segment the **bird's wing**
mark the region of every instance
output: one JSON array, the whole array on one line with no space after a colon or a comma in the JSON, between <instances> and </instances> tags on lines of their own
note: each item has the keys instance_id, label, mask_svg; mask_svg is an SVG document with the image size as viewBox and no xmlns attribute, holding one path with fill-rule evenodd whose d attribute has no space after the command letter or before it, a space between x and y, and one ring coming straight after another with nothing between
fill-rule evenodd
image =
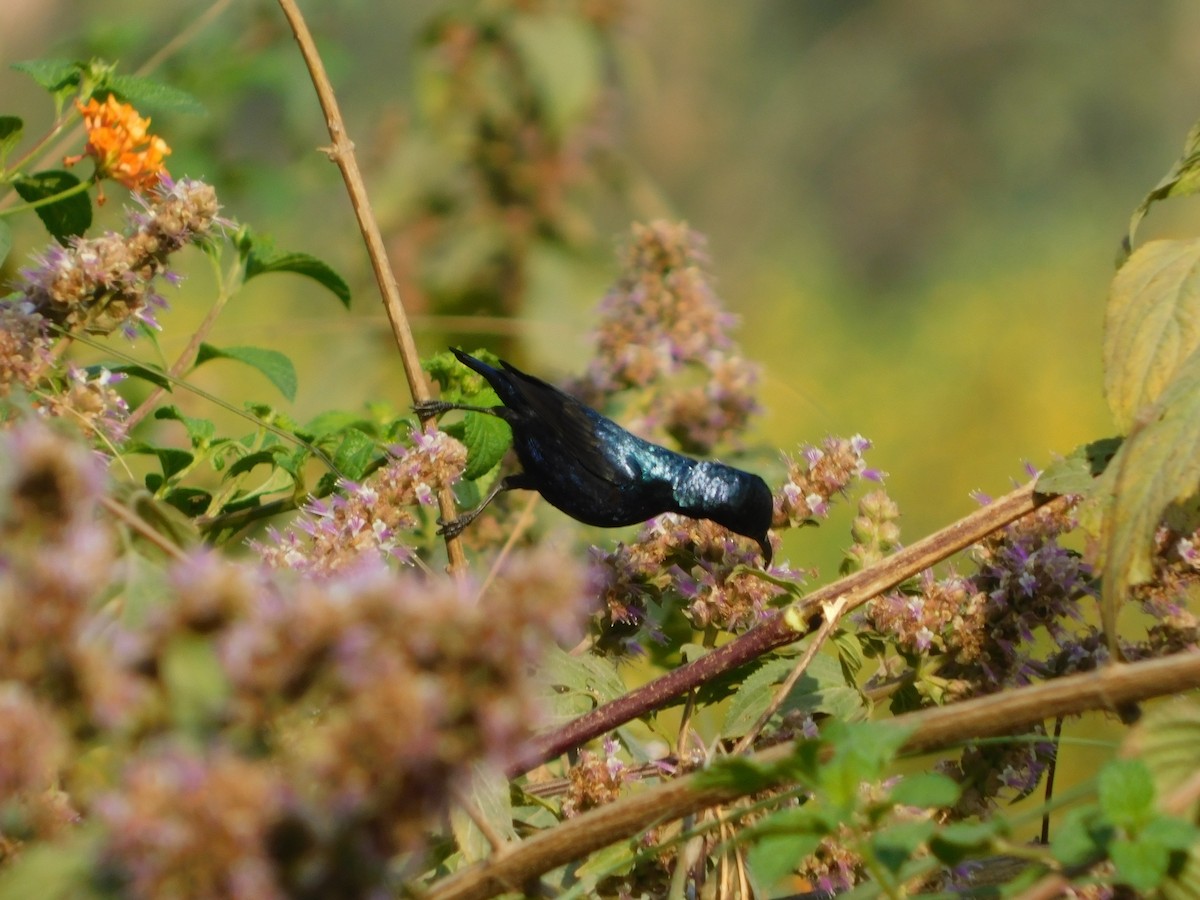
<instances>
[{"instance_id":1,"label":"bird's wing","mask_svg":"<svg viewBox=\"0 0 1200 900\"><path fill-rule=\"evenodd\" d=\"M555 440L564 450L567 456L599 479L612 484L619 484L629 479L630 473L622 470L612 455L621 448L612 446L605 439L609 436L596 430L598 426L604 431L615 429L631 437L620 427L591 410L579 401L550 384L502 362L512 384L526 410L516 410L523 415L527 413L533 427L548 438Z\"/></svg>"}]
</instances>

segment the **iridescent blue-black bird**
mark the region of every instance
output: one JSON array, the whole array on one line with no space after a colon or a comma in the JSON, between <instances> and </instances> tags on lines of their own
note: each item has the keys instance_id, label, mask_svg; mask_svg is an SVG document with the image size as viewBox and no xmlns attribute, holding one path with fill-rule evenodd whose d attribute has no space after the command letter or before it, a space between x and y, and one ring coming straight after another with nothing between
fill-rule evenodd
<instances>
[{"instance_id":1,"label":"iridescent blue-black bird","mask_svg":"<svg viewBox=\"0 0 1200 900\"><path fill-rule=\"evenodd\" d=\"M766 566L772 561L772 547L767 534L774 514L771 491L761 477L718 462L696 460L640 438L566 393L501 361L501 371L459 350L451 350L457 358L491 384L504 406L478 407L433 400L413 406L422 418L457 409L494 415L506 421L513 431L513 445L523 471L502 478L478 507L443 525L439 534L458 535L502 490L535 489L552 505L578 521L594 526L615 527L638 523L667 512L713 521L758 543Z\"/></svg>"}]
</instances>

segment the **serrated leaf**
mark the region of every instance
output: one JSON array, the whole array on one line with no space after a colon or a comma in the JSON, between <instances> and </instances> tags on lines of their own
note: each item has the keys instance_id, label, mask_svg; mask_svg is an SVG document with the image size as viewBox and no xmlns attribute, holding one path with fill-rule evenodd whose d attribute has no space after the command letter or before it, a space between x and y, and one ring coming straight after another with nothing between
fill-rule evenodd
<instances>
[{"instance_id":1,"label":"serrated leaf","mask_svg":"<svg viewBox=\"0 0 1200 900\"><path fill-rule=\"evenodd\" d=\"M297 377L294 365L286 355L275 350L253 347L233 347L219 348L203 342L196 357L195 367L213 359L226 359L239 361L256 369L267 377L281 392L290 401L294 402L297 389Z\"/></svg>"},{"instance_id":2,"label":"serrated leaf","mask_svg":"<svg viewBox=\"0 0 1200 900\"><path fill-rule=\"evenodd\" d=\"M1129 586L1146 582L1153 577L1152 557L1154 534L1168 507L1194 497L1200 484L1200 350L1188 358L1162 396L1152 419L1128 436L1105 476L1111 499L1103 514L1101 545L1104 557L1100 615L1110 644L1116 640L1119 610Z\"/></svg>"},{"instance_id":3,"label":"serrated leaf","mask_svg":"<svg viewBox=\"0 0 1200 900\"><path fill-rule=\"evenodd\" d=\"M171 420L180 422L184 428L194 449L209 444L215 435L215 426L212 421L196 417L190 417L183 414L175 406L169 405L155 409L154 417L159 420Z\"/></svg>"},{"instance_id":4,"label":"serrated leaf","mask_svg":"<svg viewBox=\"0 0 1200 900\"><path fill-rule=\"evenodd\" d=\"M336 468L343 476L351 480L359 480L375 457L378 451L375 439L356 428L348 428L342 434L342 439L333 455L333 461Z\"/></svg>"},{"instance_id":5,"label":"serrated leaf","mask_svg":"<svg viewBox=\"0 0 1200 900\"><path fill-rule=\"evenodd\" d=\"M66 243L68 238L81 235L89 228L92 222L92 206L86 191L82 191L35 208L36 213L52 236L61 243ZM26 203L34 203L63 193L79 185L81 180L69 172L58 170L48 170L15 179L12 186Z\"/></svg>"},{"instance_id":6,"label":"serrated leaf","mask_svg":"<svg viewBox=\"0 0 1200 900\"><path fill-rule=\"evenodd\" d=\"M1120 430L1127 433L1159 398L1200 343L1200 240L1159 240L1139 247L1113 279L1106 313L1104 343L1105 395Z\"/></svg>"},{"instance_id":7,"label":"serrated leaf","mask_svg":"<svg viewBox=\"0 0 1200 900\"><path fill-rule=\"evenodd\" d=\"M830 712L846 717L848 704L851 708L861 708L861 700L856 690L847 686L839 661L823 655L815 655L780 707L780 712L798 710L810 712ZM784 681L796 664L796 660L791 658L772 659L747 677L730 702L722 732L726 738L741 737L751 728L772 702L778 685Z\"/></svg>"},{"instance_id":8,"label":"serrated leaf","mask_svg":"<svg viewBox=\"0 0 1200 900\"><path fill-rule=\"evenodd\" d=\"M72 87L79 84L82 68L81 64L75 61L59 59L37 59L16 62L11 64L11 68L29 75L42 87L49 91L56 93L67 87Z\"/></svg>"},{"instance_id":9,"label":"serrated leaf","mask_svg":"<svg viewBox=\"0 0 1200 900\"><path fill-rule=\"evenodd\" d=\"M23 120L16 116L5 115L0 117L0 165L2 165L7 156L20 141L23 131Z\"/></svg>"},{"instance_id":10,"label":"serrated leaf","mask_svg":"<svg viewBox=\"0 0 1200 900\"><path fill-rule=\"evenodd\" d=\"M319 414L308 421L301 430L310 440L317 440L337 433L349 427L354 427L361 431L370 433L375 425L358 413L339 410L331 410Z\"/></svg>"},{"instance_id":11,"label":"serrated leaf","mask_svg":"<svg viewBox=\"0 0 1200 900\"><path fill-rule=\"evenodd\" d=\"M196 97L175 87L145 77L129 74L114 74L107 79L107 87L118 99L131 105L141 113L160 111L168 111L196 115L206 114L206 109Z\"/></svg>"},{"instance_id":12,"label":"serrated leaf","mask_svg":"<svg viewBox=\"0 0 1200 900\"><path fill-rule=\"evenodd\" d=\"M512 434L510 426L504 420L492 415L477 413L467 413L465 419L464 440L468 453L463 479L474 480L485 475L499 463L512 443Z\"/></svg>"},{"instance_id":13,"label":"serrated leaf","mask_svg":"<svg viewBox=\"0 0 1200 900\"><path fill-rule=\"evenodd\" d=\"M1035 493L1046 495L1077 495L1090 496L1096 485L1096 478L1103 473L1121 445L1123 438L1105 438L1080 446L1066 457L1056 460L1044 469L1036 481Z\"/></svg>"},{"instance_id":14,"label":"serrated leaf","mask_svg":"<svg viewBox=\"0 0 1200 900\"><path fill-rule=\"evenodd\" d=\"M572 655L553 645L544 653L537 675L538 682L556 689L550 699L551 711L551 724L560 724L573 719L624 694L627 688L613 664L606 659L590 654Z\"/></svg>"},{"instance_id":15,"label":"serrated leaf","mask_svg":"<svg viewBox=\"0 0 1200 900\"><path fill-rule=\"evenodd\" d=\"M472 805L474 813L478 814L490 827L493 834L507 841L515 841L517 836L513 823L513 817L508 780L493 768L476 764L472 769L469 784L456 795ZM487 858L495 852L487 838L468 813L463 810L461 802L456 802L451 806L450 819L451 827L463 858L470 864Z\"/></svg>"},{"instance_id":16,"label":"serrated leaf","mask_svg":"<svg viewBox=\"0 0 1200 900\"><path fill-rule=\"evenodd\" d=\"M1153 203L1172 197L1181 197L1196 193L1200 188L1200 121L1192 126L1187 135L1183 154L1160 181L1146 196L1132 214L1127 235L1123 243L1124 254L1129 254L1134 241L1136 229Z\"/></svg>"},{"instance_id":17,"label":"serrated leaf","mask_svg":"<svg viewBox=\"0 0 1200 900\"><path fill-rule=\"evenodd\" d=\"M1155 808L1155 785L1148 767L1141 759L1117 759L1108 763L1100 772L1097 782L1097 791L1101 810L1111 823L1134 832L1153 817Z\"/></svg>"},{"instance_id":18,"label":"serrated leaf","mask_svg":"<svg viewBox=\"0 0 1200 900\"><path fill-rule=\"evenodd\" d=\"M238 244L245 263L245 279L248 280L259 275L275 272L288 272L312 279L329 290L348 308L351 300L349 285L329 265L314 257L303 253L278 251L268 238L247 232Z\"/></svg>"},{"instance_id":19,"label":"serrated leaf","mask_svg":"<svg viewBox=\"0 0 1200 900\"><path fill-rule=\"evenodd\" d=\"M512 27L514 45L533 85L543 113L553 133L561 137L585 118L594 107L602 81L602 57L597 34L585 20L578 16L540 11L516 17Z\"/></svg>"}]
</instances>

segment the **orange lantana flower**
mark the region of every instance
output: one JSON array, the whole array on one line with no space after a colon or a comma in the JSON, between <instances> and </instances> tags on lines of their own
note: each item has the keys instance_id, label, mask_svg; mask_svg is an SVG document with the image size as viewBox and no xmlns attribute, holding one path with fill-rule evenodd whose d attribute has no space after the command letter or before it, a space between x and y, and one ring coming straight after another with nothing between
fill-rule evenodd
<instances>
[{"instance_id":1,"label":"orange lantana flower","mask_svg":"<svg viewBox=\"0 0 1200 900\"><path fill-rule=\"evenodd\" d=\"M89 138L84 153L64 160L65 165L72 165L89 155L95 159L97 177L112 179L135 191L143 191L154 187L165 172L163 161L172 151L163 139L149 133L150 119L141 117L131 105L118 102L111 93L103 103L91 98L86 105L75 102L83 117Z\"/></svg>"}]
</instances>

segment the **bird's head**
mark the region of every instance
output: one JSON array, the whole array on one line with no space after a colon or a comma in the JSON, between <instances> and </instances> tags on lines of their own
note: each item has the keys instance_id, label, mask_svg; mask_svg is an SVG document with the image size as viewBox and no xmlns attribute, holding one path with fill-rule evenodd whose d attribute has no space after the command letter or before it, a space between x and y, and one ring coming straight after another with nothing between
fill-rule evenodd
<instances>
[{"instance_id":1,"label":"bird's head","mask_svg":"<svg viewBox=\"0 0 1200 900\"><path fill-rule=\"evenodd\" d=\"M765 568L771 565L773 552L768 533L773 519L774 505L772 494L765 481L757 475L716 462L701 462L693 471L689 480L689 500L682 511L686 514L711 520L736 533L752 539L760 546Z\"/></svg>"}]
</instances>

